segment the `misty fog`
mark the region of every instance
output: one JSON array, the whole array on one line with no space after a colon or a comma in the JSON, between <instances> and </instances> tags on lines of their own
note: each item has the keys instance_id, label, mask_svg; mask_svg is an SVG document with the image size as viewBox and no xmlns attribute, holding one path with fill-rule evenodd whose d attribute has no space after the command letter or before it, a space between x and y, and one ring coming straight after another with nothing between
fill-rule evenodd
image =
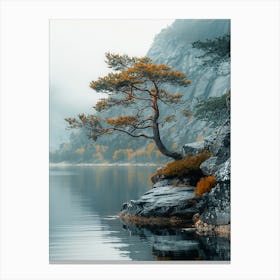
<instances>
[{"instance_id":1,"label":"misty fog","mask_svg":"<svg viewBox=\"0 0 280 280\"><path fill-rule=\"evenodd\" d=\"M82 112L89 113L93 112L92 107L101 96L89 88L89 83L108 72L104 59L105 52L110 52L123 54L125 53L132 56L145 56L152 43L154 36L173 22L173 20L51 20L50 23L50 149L54 151L62 142L67 140L70 132L65 129L66 127L65 117L72 117Z\"/></svg>"}]
</instances>

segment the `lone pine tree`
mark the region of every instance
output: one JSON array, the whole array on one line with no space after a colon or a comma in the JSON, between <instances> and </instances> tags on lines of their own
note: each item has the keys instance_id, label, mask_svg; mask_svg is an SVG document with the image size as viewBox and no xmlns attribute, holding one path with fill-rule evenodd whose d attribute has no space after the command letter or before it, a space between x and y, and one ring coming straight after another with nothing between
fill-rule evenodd
<instances>
[{"instance_id":1,"label":"lone pine tree","mask_svg":"<svg viewBox=\"0 0 280 280\"><path fill-rule=\"evenodd\" d=\"M171 151L165 146L161 139L159 125L175 119L173 115L165 115L166 110L164 111L160 109L159 103L169 105L182 103L181 99L184 94L178 93L171 93L166 91L165 85L170 85L186 87L192 82L186 79L186 75L184 73L174 70L169 66L153 63L151 59L147 57L130 57L126 55L122 55L106 53L106 62L108 67L112 69L111 73L90 83L90 87L97 92L107 93L109 97L100 99L93 108L98 112L94 115L79 114L77 118L66 118L70 128L82 128L87 130L89 138L95 141L102 135L110 134L116 132L120 132L136 138L141 137L153 140L161 153L174 159L181 159L181 154L177 152ZM102 112L107 111L114 107L130 108L129 113L125 115L120 115L114 118L102 117Z\"/></svg>"}]
</instances>

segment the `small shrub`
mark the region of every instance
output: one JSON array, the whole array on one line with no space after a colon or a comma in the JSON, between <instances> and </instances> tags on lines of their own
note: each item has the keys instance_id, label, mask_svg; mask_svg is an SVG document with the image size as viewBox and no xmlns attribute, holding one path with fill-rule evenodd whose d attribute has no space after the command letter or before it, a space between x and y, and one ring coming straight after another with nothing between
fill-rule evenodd
<instances>
[{"instance_id":1,"label":"small shrub","mask_svg":"<svg viewBox=\"0 0 280 280\"><path fill-rule=\"evenodd\" d=\"M183 177L193 172L198 171L200 170L199 165L203 162L208 159L211 155L209 152L203 152L197 155L193 156L189 155L183 159L170 162L163 168L158 170L156 174L163 175L164 175L168 177L175 177L175 176L179 177Z\"/></svg>"},{"instance_id":2,"label":"small shrub","mask_svg":"<svg viewBox=\"0 0 280 280\"><path fill-rule=\"evenodd\" d=\"M202 100L198 100L197 104L194 107L194 115L198 120L205 121L209 124L210 127L217 127L223 124L230 116L229 100L230 98L230 89L229 91L221 96L217 97L212 97Z\"/></svg>"},{"instance_id":3,"label":"small shrub","mask_svg":"<svg viewBox=\"0 0 280 280\"><path fill-rule=\"evenodd\" d=\"M192 120L194 116L193 115L190 110L186 109L185 108L182 112L184 116L185 116L191 120Z\"/></svg>"},{"instance_id":4,"label":"small shrub","mask_svg":"<svg viewBox=\"0 0 280 280\"><path fill-rule=\"evenodd\" d=\"M195 195L201 196L202 194L210 191L215 185L216 184L216 180L215 176L209 176L201 178L197 184L196 189L194 191Z\"/></svg>"},{"instance_id":5,"label":"small shrub","mask_svg":"<svg viewBox=\"0 0 280 280\"><path fill-rule=\"evenodd\" d=\"M83 147L79 148L78 147L75 151L75 153L80 154L81 155L85 153L86 149Z\"/></svg>"}]
</instances>

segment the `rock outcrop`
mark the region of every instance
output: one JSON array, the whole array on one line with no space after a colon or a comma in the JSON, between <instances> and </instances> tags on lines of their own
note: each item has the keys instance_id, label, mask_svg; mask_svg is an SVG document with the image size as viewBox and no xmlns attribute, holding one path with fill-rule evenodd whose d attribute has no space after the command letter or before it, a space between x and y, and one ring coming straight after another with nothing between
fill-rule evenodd
<instances>
[{"instance_id":1,"label":"rock outcrop","mask_svg":"<svg viewBox=\"0 0 280 280\"><path fill-rule=\"evenodd\" d=\"M201 51L192 47L192 43L199 40L204 41L207 39L213 39L230 33L230 20L225 20L213 19L201 20L177 19L171 26L162 31L156 36L152 45L147 54L148 57L152 58L155 63L162 63L171 66L175 69L184 72L192 82L190 86L185 89L183 98L185 105L175 112L176 118L176 125L171 122L165 125L162 131L162 137L171 143L175 142L181 146L185 143L195 142L199 138L208 136L212 134L214 130L207 122L198 120L192 116L193 106L198 100L221 96L229 90L230 86L230 62L226 61L220 65L217 72L211 67L205 67L200 59ZM166 86L167 92L182 92L182 89L171 86ZM182 109L189 109L191 114L186 118L182 116Z\"/></svg>"},{"instance_id":2,"label":"rock outcrop","mask_svg":"<svg viewBox=\"0 0 280 280\"><path fill-rule=\"evenodd\" d=\"M191 224L193 215L198 211L196 206L197 202L194 193L194 187L189 186L185 187L173 187L170 180L163 180L165 181L156 183L151 190L147 192L137 200L132 200L123 204L123 207L120 215L125 222L140 224L174 225L183 224Z\"/></svg>"},{"instance_id":3,"label":"rock outcrop","mask_svg":"<svg viewBox=\"0 0 280 280\"><path fill-rule=\"evenodd\" d=\"M202 197L200 201L197 205L200 215L200 220L204 223L217 226L230 224L230 172L231 168L230 153L230 127L229 123L218 130L213 138L209 144L208 149L212 152L213 156L201 164L200 167L205 176L214 175L216 179L216 185L209 193L205 193Z\"/></svg>"},{"instance_id":4,"label":"rock outcrop","mask_svg":"<svg viewBox=\"0 0 280 280\"><path fill-rule=\"evenodd\" d=\"M146 225L185 226L193 223L199 234L220 234L228 236L230 231L230 124L229 119L224 126L219 128L214 134L206 138L201 142L184 145L183 150L183 154L188 155L196 155L206 150L210 152L212 156L201 164L200 168L203 176L215 175L216 180L216 184L211 191L200 196L196 196L194 193L195 186L190 185L191 180L188 177L184 178L166 178L162 175L153 177L154 183L152 189L147 192L137 200L132 200L123 204L120 216L126 223Z\"/></svg>"}]
</instances>

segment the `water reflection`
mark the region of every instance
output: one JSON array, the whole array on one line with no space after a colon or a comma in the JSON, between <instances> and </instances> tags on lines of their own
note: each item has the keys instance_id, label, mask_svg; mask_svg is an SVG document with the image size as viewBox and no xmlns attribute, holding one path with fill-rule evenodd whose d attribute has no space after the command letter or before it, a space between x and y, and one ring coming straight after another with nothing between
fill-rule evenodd
<instances>
[{"instance_id":1,"label":"water reflection","mask_svg":"<svg viewBox=\"0 0 280 280\"><path fill-rule=\"evenodd\" d=\"M181 260L211 259L227 259L228 248L226 243L221 246L221 242L199 238L192 233L188 233L178 229L147 228L123 225L116 215L120 210L123 202L137 198L150 188L149 177L158 167L111 166L107 167L69 167L54 167L50 169L50 188L49 253L50 261L70 261L121 260L138 260L142 261L159 260ZM221 251L225 253L219 255ZM218 248L218 252L214 251Z\"/></svg>"},{"instance_id":2,"label":"water reflection","mask_svg":"<svg viewBox=\"0 0 280 280\"><path fill-rule=\"evenodd\" d=\"M131 199L135 199L144 193L149 187L148 178L151 171L153 172L156 167L149 167L129 168L120 166L118 167L100 167L59 167L51 168L50 173L50 233L49 252L51 261L60 260L68 261L79 260L130 260L130 243L135 243L142 250L136 250L136 255L143 254L137 259L153 259L147 257L144 252L149 250L136 240L129 238L124 230L116 214L120 211L123 202Z\"/></svg>"},{"instance_id":3,"label":"water reflection","mask_svg":"<svg viewBox=\"0 0 280 280\"><path fill-rule=\"evenodd\" d=\"M132 235L138 236L141 239L146 241L151 244L153 256L158 260L230 260L230 243L229 239L215 236L199 236L193 231L189 231L179 228L163 228L155 226L152 227L131 225L122 225Z\"/></svg>"}]
</instances>

